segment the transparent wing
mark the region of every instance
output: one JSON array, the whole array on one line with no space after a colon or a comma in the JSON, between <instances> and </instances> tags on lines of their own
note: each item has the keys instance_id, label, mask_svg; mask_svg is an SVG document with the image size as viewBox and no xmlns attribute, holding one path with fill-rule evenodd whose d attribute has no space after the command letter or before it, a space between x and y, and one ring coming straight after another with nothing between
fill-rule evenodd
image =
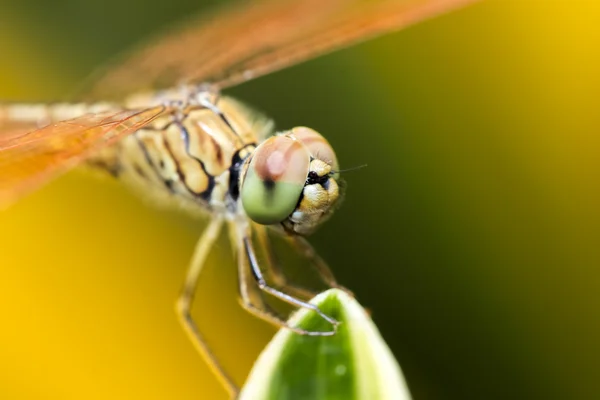
<instances>
[{"instance_id":1,"label":"transparent wing","mask_svg":"<svg viewBox=\"0 0 600 400\"><path fill-rule=\"evenodd\" d=\"M178 84L211 83L222 89L310 59L322 54L407 26L477 0L308 0L297 1L271 0L235 3L207 17L193 21L154 42L149 46L129 54L118 67L101 74L89 94L93 97L102 98L120 97L139 90L158 89Z\"/></svg>"},{"instance_id":2,"label":"transparent wing","mask_svg":"<svg viewBox=\"0 0 600 400\"><path fill-rule=\"evenodd\" d=\"M166 107L161 106L147 109L89 114L73 119L55 123L33 131L22 128L0 131L0 209L5 208L20 197L37 188L59 174L78 164L96 150L112 143L122 137L143 127L167 111Z\"/></svg>"}]
</instances>

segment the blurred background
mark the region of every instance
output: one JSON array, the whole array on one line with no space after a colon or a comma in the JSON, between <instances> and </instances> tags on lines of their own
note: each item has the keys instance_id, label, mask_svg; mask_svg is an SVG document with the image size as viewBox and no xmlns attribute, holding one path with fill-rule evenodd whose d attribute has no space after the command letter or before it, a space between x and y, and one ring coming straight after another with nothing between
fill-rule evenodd
<instances>
[{"instance_id":1,"label":"blurred background","mask_svg":"<svg viewBox=\"0 0 600 400\"><path fill-rule=\"evenodd\" d=\"M306 124L324 133L336 149L343 168L368 163L368 168L347 174L347 197L337 214L310 240L340 278L373 313L373 318L402 366L415 399L518 398L599 399L600 323L600 146L598 100L600 85L600 3L589 0L488 1L384 37L261 78L227 91L272 116L280 128ZM204 224L177 212L157 211L119 184L70 173L0 215L0 397L4 399L225 399L226 395L180 329L173 308L191 252ZM3 0L0 15L0 99L38 102L59 99L71 94L89 72L129 46L216 2L194 0L54 0ZM226 236L214 250L200 286L194 312L205 335L239 383L243 381L257 355L275 330L243 312L237 304L236 273Z\"/></svg>"}]
</instances>

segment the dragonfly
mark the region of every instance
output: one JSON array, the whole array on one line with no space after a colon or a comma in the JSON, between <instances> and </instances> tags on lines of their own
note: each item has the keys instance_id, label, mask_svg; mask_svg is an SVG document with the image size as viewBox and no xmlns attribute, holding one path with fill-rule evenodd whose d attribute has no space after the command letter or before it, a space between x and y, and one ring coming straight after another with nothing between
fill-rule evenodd
<instances>
[{"instance_id":1,"label":"dragonfly","mask_svg":"<svg viewBox=\"0 0 600 400\"><path fill-rule=\"evenodd\" d=\"M410 25L471 3L477 0L305 0L293 2L271 0L233 4L202 16L131 52L117 65L94 74L89 88L81 93L81 102L38 104L0 104L0 209L5 208L60 175L77 166L83 165L104 171L134 188L141 194L209 216L209 221L195 248L176 307L177 314L189 338L233 398L238 394L238 387L206 343L191 314L195 290L205 261L222 228L227 224L237 257L241 305L259 318L302 335L328 336L336 333L339 323L308 301L317 293L290 283L276 260L269 237L270 232L284 238L300 255L304 255L324 283L331 287L347 290L338 284L330 269L305 238L331 216L342 196L340 169L335 151L322 134L303 126L275 133L271 120L238 101L222 94L222 90L351 45ZM295 306L311 309L331 325L330 331L311 331L289 325L284 318L270 308L264 296L269 295ZM265 256L259 261L257 248Z\"/></svg>"}]
</instances>

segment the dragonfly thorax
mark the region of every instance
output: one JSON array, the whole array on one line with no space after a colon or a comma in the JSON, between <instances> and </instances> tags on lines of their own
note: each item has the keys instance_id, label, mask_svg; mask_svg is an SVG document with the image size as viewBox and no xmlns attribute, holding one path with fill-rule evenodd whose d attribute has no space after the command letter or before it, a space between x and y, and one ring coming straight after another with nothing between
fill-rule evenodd
<instances>
[{"instance_id":1,"label":"dragonfly thorax","mask_svg":"<svg viewBox=\"0 0 600 400\"><path fill-rule=\"evenodd\" d=\"M312 232L329 217L340 197L338 182L338 165L334 151L324 137L312 129L304 127L298 127L267 139L259 145L251 155L245 160L240 177L240 196L244 211L255 222L266 225L282 224L285 229L291 232L304 235Z\"/></svg>"}]
</instances>

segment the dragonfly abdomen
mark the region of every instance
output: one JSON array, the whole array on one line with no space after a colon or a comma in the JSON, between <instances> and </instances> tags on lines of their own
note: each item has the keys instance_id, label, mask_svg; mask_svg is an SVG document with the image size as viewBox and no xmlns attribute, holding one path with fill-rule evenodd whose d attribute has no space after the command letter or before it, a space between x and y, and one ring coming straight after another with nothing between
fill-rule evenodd
<instances>
[{"instance_id":1,"label":"dragonfly abdomen","mask_svg":"<svg viewBox=\"0 0 600 400\"><path fill-rule=\"evenodd\" d=\"M9 132L14 129L23 129L30 130L42 127L55 122L76 118L89 113L96 113L113 110L118 110L120 107L110 103L95 103L91 104L83 103L46 103L42 104L28 103L10 103L8 104L0 104L0 129L5 132Z\"/></svg>"}]
</instances>

